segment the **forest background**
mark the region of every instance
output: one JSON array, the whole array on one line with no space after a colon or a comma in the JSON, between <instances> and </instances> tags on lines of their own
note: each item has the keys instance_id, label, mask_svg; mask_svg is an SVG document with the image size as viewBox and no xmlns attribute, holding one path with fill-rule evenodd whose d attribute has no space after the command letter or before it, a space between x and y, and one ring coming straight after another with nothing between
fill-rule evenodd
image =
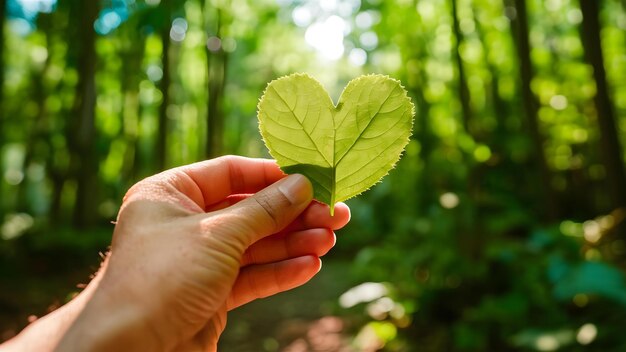
<instances>
[{"instance_id":1,"label":"forest background","mask_svg":"<svg viewBox=\"0 0 626 352\"><path fill-rule=\"evenodd\" d=\"M257 129L256 104L268 81L293 72L308 72L323 83L335 101L347 81L363 73L382 73L401 80L417 107L414 134L401 161L383 182L350 203L354 214L350 225L338 233L338 246L328 255L319 278L298 290L233 311L221 348L228 351L455 351L626 351L626 281L626 175L624 168L626 128L626 0L321 0L0 0L0 341L8 339L33 320L70 299L98 266L100 252L106 251L120 199L132 183L167 168L225 154L268 156Z\"/></svg>"}]
</instances>

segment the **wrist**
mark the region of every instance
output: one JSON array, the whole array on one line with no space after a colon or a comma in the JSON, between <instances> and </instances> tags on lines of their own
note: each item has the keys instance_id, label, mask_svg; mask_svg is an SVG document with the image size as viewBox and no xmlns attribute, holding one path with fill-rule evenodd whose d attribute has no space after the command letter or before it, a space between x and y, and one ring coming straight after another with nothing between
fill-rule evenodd
<instances>
[{"instance_id":1,"label":"wrist","mask_svg":"<svg viewBox=\"0 0 626 352\"><path fill-rule=\"evenodd\" d=\"M140 304L134 304L120 293L111 292L100 286L63 337L55 350L60 351L97 351L130 350L155 351L166 348L158 338L158 334L152 332L143 308Z\"/></svg>"},{"instance_id":2,"label":"wrist","mask_svg":"<svg viewBox=\"0 0 626 352\"><path fill-rule=\"evenodd\" d=\"M58 309L32 323L23 330L15 337L2 346L3 350L12 351L53 351L62 338L74 323L92 297L100 281L100 277L98 274L83 292L69 302Z\"/></svg>"}]
</instances>

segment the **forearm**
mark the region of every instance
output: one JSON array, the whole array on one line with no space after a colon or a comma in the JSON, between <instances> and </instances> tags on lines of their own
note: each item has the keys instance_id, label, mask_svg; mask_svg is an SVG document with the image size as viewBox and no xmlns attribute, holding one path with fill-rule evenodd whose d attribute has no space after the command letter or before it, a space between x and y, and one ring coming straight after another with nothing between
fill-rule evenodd
<instances>
[{"instance_id":1,"label":"forearm","mask_svg":"<svg viewBox=\"0 0 626 352\"><path fill-rule=\"evenodd\" d=\"M113 296L105 292L97 292L89 301L81 312L64 334L55 351L112 351L127 350L158 351L166 347L155 339L156 334L151 333L140 309L135 305L130 304L121 297Z\"/></svg>"},{"instance_id":2,"label":"forearm","mask_svg":"<svg viewBox=\"0 0 626 352\"><path fill-rule=\"evenodd\" d=\"M15 337L4 344L0 346L0 351L4 352L15 351L53 351L63 336L78 317L93 294L99 282L99 277L95 277L87 288L71 301L65 305L51 313L37 320L28 326Z\"/></svg>"}]
</instances>

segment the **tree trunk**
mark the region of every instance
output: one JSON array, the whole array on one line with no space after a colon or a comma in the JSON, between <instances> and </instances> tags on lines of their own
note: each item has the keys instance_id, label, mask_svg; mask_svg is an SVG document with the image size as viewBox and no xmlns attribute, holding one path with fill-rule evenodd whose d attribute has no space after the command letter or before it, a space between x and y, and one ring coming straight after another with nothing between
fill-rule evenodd
<instances>
[{"instance_id":1,"label":"tree trunk","mask_svg":"<svg viewBox=\"0 0 626 352\"><path fill-rule=\"evenodd\" d=\"M54 122L45 141L49 151L46 157L46 173L52 187L49 205L49 219L51 226L60 225L68 220L65 216L72 213L73 209L63 209L63 193L67 182L76 177L73 165L76 161L76 145L74 136L75 116L75 103L71 107L64 103L61 109L53 118ZM78 16L83 10L78 1L66 0L59 0L56 9L52 14L55 18L50 22L59 27L52 30L49 40L60 40L67 43L68 47L65 56L65 62L66 70L78 70L77 62L81 52L81 34L75 29L80 27L82 23L82 16ZM73 89L77 92L77 87L62 79L51 91L69 91ZM52 139L54 135L64 135L66 145L60 148L54 144ZM58 158L58 154L66 154L66 158ZM48 56L55 57L53 53L49 52ZM57 35L61 38L56 39Z\"/></svg>"},{"instance_id":2,"label":"tree trunk","mask_svg":"<svg viewBox=\"0 0 626 352\"><path fill-rule=\"evenodd\" d=\"M6 0L0 0L0 151L4 140L3 131L4 133L4 118L5 114L4 107L4 68L4 48L5 44L4 35L4 28L6 12ZM4 191L4 178L3 180L4 170L1 163L0 166L0 222L4 221L5 202Z\"/></svg>"},{"instance_id":3,"label":"tree trunk","mask_svg":"<svg viewBox=\"0 0 626 352\"><path fill-rule=\"evenodd\" d=\"M597 113L597 120L600 132L600 147L606 172L607 184L607 192L610 196L611 205L613 209L626 206L626 176L620 143L616 125L616 120L610 96L604 63L600 34L601 29L599 12L600 0L580 0L580 5L583 15L581 30L581 38L583 45L586 59L593 68L593 74L596 84L596 94L594 98L594 102Z\"/></svg>"},{"instance_id":4,"label":"tree trunk","mask_svg":"<svg viewBox=\"0 0 626 352\"><path fill-rule=\"evenodd\" d=\"M126 87L123 91L123 96L124 102L121 113L123 120L123 128L121 133L126 145L123 159L123 163L121 173L122 188L125 189L136 181L136 177L140 172L140 159L137 154L139 153L138 142L138 132L140 121L140 114L141 112L139 99L138 88L134 90L130 87Z\"/></svg>"},{"instance_id":5,"label":"tree trunk","mask_svg":"<svg viewBox=\"0 0 626 352\"><path fill-rule=\"evenodd\" d=\"M170 32L171 26L170 17L170 12L167 7L165 13L166 18L166 22L161 32L162 50L162 67L163 75L159 85L159 88L162 94L162 102L159 108L158 123L157 148L157 166L159 172L165 169L167 165L167 138L169 127L167 112L168 107L170 104L170 96L169 92L171 83L170 68L170 47L171 43Z\"/></svg>"},{"instance_id":6,"label":"tree trunk","mask_svg":"<svg viewBox=\"0 0 626 352\"><path fill-rule=\"evenodd\" d=\"M35 154L35 146L41 141L46 141L48 134L48 113L46 107L47 90L44 85L45 78L50 67L51 61L51 55L48 55L42 68L33 68L33 76L31 81L33 85L33 97L37 106L37 113L29 133L28 143L26 143L23 164L23 174L27 175L29 167L39 156ZM27 198L27 192L29 185L28 179L26 176L23 181L18 185L17 194L17 211L30 212L30 205ZM50 34L51 28L51 21L50 14L40 14L37 21L38 27L40 31L45 37L47 53L51 53L52 49Z\"/></svg>"},{"instance_id":7,"label":"tree trunk","mask_svg":"<svg viewBox=\"0 0 626 352\"><path fill-rule=\"evenodd\" d=\"M224 118L222 109L223 97L223 93L226 80L227 56L221 45L219 47L207 46L206 51L207 58L208 90L207 125L206 135L205 156L211 158L221 155L223 151ZM223 17L222 10L216 9L216 29L215 34L216 38L222 39L223 21ZM210 37L210 31L207 30L207 37ZM208 4L205 10L208 11Z\"/></svg>"},{"instance_id":8,"label":"tree trunk","mask_svg":"<svg viewBox=\"0 0 626 352\"><path fill-rule=\"evenodd\" d=\"M78 49L77 66L79 77L76 92L74 105L71 117L73 121L69 125L68 135L71 135L71 149L73 154L74 166L73 170L77 185L76 198L73 215L73 224L79 228L85 228L95 224L96 219L97 197L98 158L95 147L96 130L95 125L95 106L96 96L95 87L96 59L95 44L96 34L93 28L93 23L97 19L99 8L97 0L80 2L82 17L80 21L80 43L76 43Z\"/></svg>"},{"instance_id":9,"label":"tree trunk","mask_svg":"<svg viewBox=\"0 0 626 352\"><path fill-rule=\"evenodd\" d=\"M505 127L505 119L510 113L508 106L500 95L499 90L498 71L496 67L492 64L488 58L485 58L485 65L491 76L487 98L491 100L490 104L488 104L492 109L495 118L497 122L495 132L491 138L492 144L496 144L499 148L501 145L500 141L509 137ZM484 52L487 53L490 49L487 44L486 35L485 37L486 31L483 27L479 18L475 15L474 20L476 24L476 32L480 40ZM480 11L481 7L475 6L474 11Z\"/></svg>"},{"instance_id":10,"label":"tree trunk","mask_svg":"<svg viewBox=\"0 0 626 352\"><path fill-rule=\"evenodd\" d=\"M128 23L122 38L120 40L124 42L123 48L120 53L125 63L120 70L121 75L120 79L124 102L122 106L121 114L123 122L122 126L121 135L126 145L123 164L121 172L121 191L125 190L136 181L138 176L141 172L141 159L139 156L139 130L141 114L141 105L139 101L139 92L140 76L135 73L140 72L145 50L145 36L136 31L137 24L133 23L132 26Z\"/></svg>"},{"instance_id":11,"label":"tree trunk","mask_svg":"<svg viewBox=\"0 0 626 352\"><path fill-rule=\"evenodd\" d=\"M432 194L432 190L436 188L436 184L430 176L434 173L430 172L433 163L429 162L433 151L436 147L437 139L433 134L428 115L431 107L429 102L425 99L423 90L420 83L419 85L407 87L412 94L416 98L417 114L415 121L415 126L412 138L416 139L420 144L421 148L419 154L415 162L423 161L422 177L416 178L417 184L416 189L420 190L416 194L416 205L418 209L427 209L434 200L428 197ZM425 82L424 75L424 69L422 68L419 74L422 76L419 82ZM418 62L426 62L421 60Z\"/></svg>"},{"instance_id":12,"label":"tree trunk","mask_svg":"<svg viewBox=\"0 0 626 352\"><path fill-rule=\"evenodd\" d=\"M460 50L463 40L463 35L460 29L457 8L457 0L451 0L451 11L453 23L453 29L455 37L456 46L454 52L458 73L458 81L459 99L461 104L464 129L469 135L473 135L470 130L471 117L470 94L467 84L467 81Z\"/></svg>"},{"instance_id":13,"label":"tree trunk","mask_svg":"<svg viewBox=\"0 0 626 352\"><path fill-rule=\"evenodd\" d=\"M3 97L4 89L4 52L4 48L5 44L4 35L5 35L4 30L7 2L6 0L0 0L0 132L3 131L2 126L4 115L3 107L4 95Z\"/></svg>"},{"instance_id":14,"label":"tree trunk","mask_svg":"<svg viewBox=\"0 0 626 352\"><path fill-rule=\"evenodd\" d=\"M512 1L516 10L516 16L512 21L512 30L517 50L520 67L521 77L521 91L524 111L526 115L526 122L528 130L534 146L533 155L533 161L539 172L539 185L535 199L540 200L537 205L544 215L544 221L552 221L557 219L560 212L558 208L558 203L556 199L556 195L551 184L551 177L544 151L544 138L540 130L538 118L538 102L531 89L531 82L534 74L530 56L530 50L528 20L527 15L526 0L508 0L509 6Z\"/></svg>"},{"instance_id":15,"label":"tree trunk","mask_svg":"<svg viewBox=\"0 0 626 352\"><path fill-rule=\"evenodd\" d=\"M3 97L4 89L4 52L4 48L5 44L4 35L5 35L4 30L5 20L6 14L7 0L0 0L0 131L3 131L2 126L3 119L4 115L3 107L4 95Z\"/></svg>"}]
</instances>

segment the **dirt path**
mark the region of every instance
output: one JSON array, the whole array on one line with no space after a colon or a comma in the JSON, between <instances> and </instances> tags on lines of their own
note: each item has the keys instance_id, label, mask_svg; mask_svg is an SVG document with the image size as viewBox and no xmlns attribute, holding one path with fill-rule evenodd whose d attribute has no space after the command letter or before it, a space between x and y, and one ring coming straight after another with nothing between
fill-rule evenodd
<instances>
[{"instance_id":1,"label":"dirt path","mask_svg":"<svg viewBox=\"0 0 626 352\"><path fill-rule=\"evenodd\" d=\"M227 327L221 339L219 351L243 352L281 351L288 352L327 351L352 351L348 348L349 340L345 332L349 327L346 321L336 316L338 309L338 297L351 286L346 279L350 263L330 259L325 261L321 272L306 285L278 295L250 303L229 313Z\"/></svg>"}]
</instances>

